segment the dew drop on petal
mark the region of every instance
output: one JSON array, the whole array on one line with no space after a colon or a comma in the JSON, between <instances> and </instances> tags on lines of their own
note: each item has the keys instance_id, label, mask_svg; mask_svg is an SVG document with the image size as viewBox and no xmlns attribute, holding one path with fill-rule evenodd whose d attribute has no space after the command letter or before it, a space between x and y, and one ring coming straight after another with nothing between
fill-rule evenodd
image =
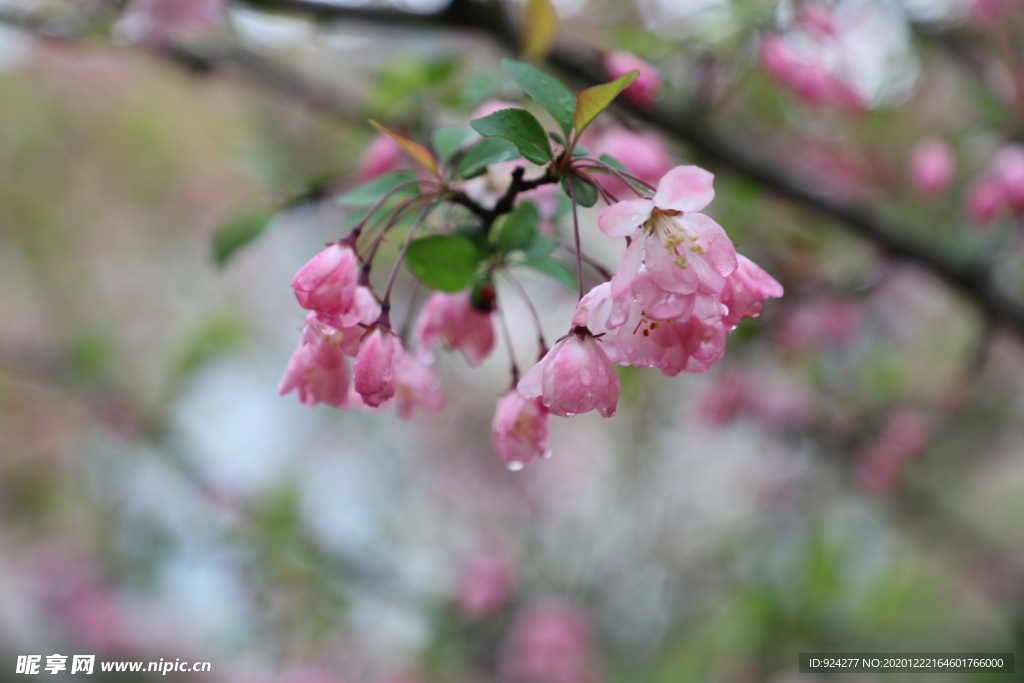
<instances>
[{"instance_id":1,"label":"dew drop on petal","mask_svg":"<svg viewBox=\"0 0 1024 683\"><path fill-rule=\"evenodd\" d=\"M521 461L511 461L506 464L507 469L511 471L516 472L521 471L525 467L525 463Z\"/></svg>"},{"instance_id":2,"label":"dew drop on petal","mask_svg":"<svg viewBox=\"0 0 1024 683\"><path fill-rule=\"evenodd\" d=\"M435 377L430 379L427 384L427 389L430 391L436 391L440 388L441 384L440 379Z\"/></svg>"},{"instance_id":3,"label":"dew drop on petal","mask_svg":"<svg viewBox=\"0 0 1024 683\"><path fill-rule=\"evenodd\" d=\"M576 414L577 413L570 412L566 412L565 415L565 417L570 418L575 416Z\"/></svg>"},{"instance_id":4,"label":"dew drop on petal","mask_svg":"<svg viewBox=\"0 0 1024 683\"><path fill-rule=\"evenodd\" d=\"M551 459L554 452L550 449L548 449L540 456L544 459Z\"/></svg>"}]
</instances>

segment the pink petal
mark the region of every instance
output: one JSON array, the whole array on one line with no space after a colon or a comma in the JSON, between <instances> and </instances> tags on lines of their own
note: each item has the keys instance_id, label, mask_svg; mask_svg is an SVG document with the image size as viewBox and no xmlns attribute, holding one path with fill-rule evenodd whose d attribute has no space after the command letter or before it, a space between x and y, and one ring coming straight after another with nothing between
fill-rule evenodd
<instances>
[{"instance_id":1,"label":"pink petal","mask_svg":"<svg viewBox=\"0 0 1024 683\"><path fill-rule=\"evenodd\" d=\"M659 209L692 212L699 211L708 205L714 197L713 182L713 174L696 166L678 166L669 171L659 182L657 191L654 197L654 203Z\"/></svg>"},{"instance_id":2,"label":"pink petal","mask_svg":"<svg viewBox=\"0 0 1024 683\"><path fill-rule=\"evenodd\" d=\"M647 199L635 199L619 202L605 208L599 216L598 225L602 232L611 237L624 237L634 235L639 227L650 218L655 203Z\"/></svg>"}]
</instances>

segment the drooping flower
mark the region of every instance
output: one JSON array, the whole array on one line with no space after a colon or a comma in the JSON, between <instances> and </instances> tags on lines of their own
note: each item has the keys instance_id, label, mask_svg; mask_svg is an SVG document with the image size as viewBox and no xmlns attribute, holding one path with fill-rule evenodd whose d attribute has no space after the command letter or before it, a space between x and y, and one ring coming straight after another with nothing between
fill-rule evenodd
<instances>
[{"instance_id":1,"label":"drooping flower","mask_svg":"<svg viewBox=\"0 0 1024 683\"><path fill-rule=\"evenodd\" d=\"M525 399L514 388L498 401L492 424L492 440L497 456L513 469L519 469L537 457L545 457L550 453L549 412L539 397Z\"/></svg>"},{"instance_id":2,"label":"drooping flower","mask_svg":"<svg viewBox=\"0 0 1024 683\"><path fill-rule=\"evenodd\" d=\"M358 169L358 182L365 182L400 168L404 160L404 155L401 146L390 136L380 132L367 147L360 159Z\"/></svg>"},{"instance_id":3,"label":"drooping flower","mask_svg":"<svg viewBox=\"0 0 1024 683\"><path fill-rule=\"evenodd\" d=\"M354 306L358 283L359 265L358 257L349 245L334 243L323 250L300 269L292 279L291 284L300 306L308 310L313 310L327 317Z\"/></svg>"},{"instance_id":4,"label":"drooping flower","mask_svg":"<svg viewBox=\"0 0 1024 683\"><path fill-rule=\"evenodd\" d=\"M763 309L763 303L766 298L777 298L783 296L783 288L777 281L755 263L741 254L737 254L737 269L728 276L720 300L729 310L721 322L728 327L736 326L744 317L759 317Z\"/></svg>"},{"instance_id":5,"label":"drooping flower","mask_svg":"<svg viewBox=\"0 0 1024 683\"><path fill-rule=\"evenodd\" d=\"M611 295L615 305L611 327L621 325L632 302L637 301L645 313L655 319L688 319L700 297L716 302L726 283L726 278L738 267L735 248L723 229L713 220L700 212L714 197L712 174L695 166L680 166L669 171L661 180L653 198L622 201L603 210L598 219L599 228L610 237L630 237L632 241L623 258L618 272L611 281ZM713 306L705 305L701 310L711 310Z\"/></svg>"},{"instance_id":6,"label":"drooping flower","mask_svg":"<svg viewBox=\"0 0 1024 683\"><path fill-rule=\"evenodd\" d=\"M615 414L620 390L619 379L599 340L586 328L576 327L570 334L558 341L555 345L519 382L517 388L520 395L525 399L541 398L543 404L551 413L563 417L569 417L596 409L606 418Z\"/></svg>"},{"instance_id":7,"label":"drooping flower","mask_svg":"<svg viewBox=\"0 0 1024 683\"><path fill-rule=\"evenodd\" d=\"M313 339L308 340L304 336L290 359L278 389L279 395L283 396L293 391L297 393L301 406L312 407L319 402L338 408L348 408L349 375L344 353L339 346Z\"/></svg>"},{"instance_id":8,"label":"drooping flower","mask_svg":"<svg viewBox=\"0 0 1024 683\"><path fill-rule=\"evenodd\" d=\"M726 308L707 299L700 300L698 308L679 319L654 319L647 315L636 301L631 303L623 320L618 324L611 323L614 307L611 297L611 283L603 283L587 294L578 306L573 322L578 325L589 324L595 334L601 334L602 347L612 362L623 366L656 367L668 376L675 376L682 372L698 373L706 371L724 355L728 331L721 320ZM700 310L709 305L711 310Z\"/></svg>"},{"instance_id":9,"label":"drooping flower","mask_svg":"<svg viewBox=\"0 0 1024 683\"><path fill-rule=\"evenodd\" d=\"M417 344L421 349L430 350L443 343L453 350L462 350L471 366L477 366L489 355L495 344L495 332L491 313L479 310L472 305L470 291L451 294L438 291L431 294L419 314L414 334Z\"/></svg>"},{"instance_id":10,"label":"drooping flower","mask_svg":"<svg viewBox=\"0 0 1024 683\"><path fill-rule=\"evenodd\" d=\"M947 189L954 178L956 169L956 160L953 151L945 141L935 138L929 138L918 143L911 152L908 170L910 179L914 187L923 194L933 196L938 195Z\"/></svg>"},{"instance_id":11,"label":"drooping flower","mask_svg":"<svg viewBox=\"0 0 1024 683\"><path fill-rule=\"evenodd\" d=\"M634 175L653 186L671 169L671 160L666 150L664 141L656 133L647 131L635 132L620 126L616 126L603 131L600 135L590 146L595 155L608 154L619 161ZM614 195L621 197L633 196L632 192L626 184L614 175L600 175L599 179L602 186Z\"/></svg>"},{"instance_id":12,"label":"drooping flower","mask_svg":"<svg viewBox=\"0 0 1024 683\"><path fill-rule=\"evenodd\" d=\"M603 63L605 73L609 79L617 79L635 70L639 70L639 76L622 92L621 97L638 108L645 110L652 108L659 94L661 86L661 75L655 67L630 52L616 50L606 54Z\"/></svg>"},{"instance_id":13,"label":"drooping flower","mask_svg":"<svg viewBox=\"0 0 1024 683\"><path fill-rule=\"evenodd\" d=\"M388 329L377 327L368 333L361 342L353 367L353 382L355 390L369 407L377 407L396 395L395 366L403 351L400 340Z\"/></svg>"}]
</instances>

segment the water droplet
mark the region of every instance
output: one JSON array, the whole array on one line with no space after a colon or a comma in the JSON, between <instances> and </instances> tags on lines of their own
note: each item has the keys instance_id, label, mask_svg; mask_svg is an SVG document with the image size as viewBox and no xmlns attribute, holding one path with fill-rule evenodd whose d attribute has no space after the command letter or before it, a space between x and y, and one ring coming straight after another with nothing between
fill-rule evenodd
<instances>
[{"instance_id":1,"label":"water droplet","mask_svg":"<svg viewBox=\"0 0 1024 683\"><path fill-rule=\"evenodd\" d=\"M515 472L521 471L525 467L525 463L521 461L511 461L506 464L508 470Z\"/></svg>"},{"instance_id":2,"label":"water droplet","mask_svg":"<svg viewBox=\"0 0 1024 683\"><path fill-rule=\"evenodd\" d=\"M544 459L551 459L553 452L550 448L543 453L541 457Z\"/></svg>"},{"instance_id":3,"label":"water droplet","mask_svg":"<svg viewBox=\"0 0 1024 683\"><path fill-rule=\"evenodd\" d=\"M576 414L577 413L570 412L566 412L565 415L565 417L570 418L575 416Z\"/></svg>"},{"instance_id":4,"label":"water droplet","mask_svg":"<svg viewBox=\"0 0 1024 683\"><path fill-rule=\"evenodd\" d=\"M441 384L440 379L436 378L431 378L427 383L427 389L430 391L436 391L440 388Z\"/></svg>"}]
</instances>

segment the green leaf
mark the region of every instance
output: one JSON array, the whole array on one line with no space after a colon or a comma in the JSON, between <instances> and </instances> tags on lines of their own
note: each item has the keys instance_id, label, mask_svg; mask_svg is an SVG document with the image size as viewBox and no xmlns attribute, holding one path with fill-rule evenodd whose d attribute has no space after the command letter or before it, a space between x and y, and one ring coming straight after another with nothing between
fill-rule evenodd
<instances>
[{"instance_id":1,"label":"green leaf","mask_svg":"<svg viewBox=\"0 0 1024 683\"><path fill-rule=\"evenodd\" d=\"M576 291L578 287L576 274L564 262L545 257L540 259L525 261L522 265L529 267L544 273L552 277L561 284L571 291Z\"/></svg>"},{"instance_id":2,"label":"green leaf","mask_svg":"<svg viewBox=\"0 0 1024 683\"><path fill-rule=\"evenodd\" d=\"M589 155L589 149L578 144L573 147L572 153L572 157L583 157Z\"/></svg>"},{"instance_id":3,"label":"green leaf","mask_svg":"<svg viewBox=\"0 0 1024 683\"><path fill-rule=\"evenodd\" d=\"M414 172L405 170L393 172L379 176L337 197L335 201L343 207L369 207L376 203L392 190L404 183L416 180L417 176ZM414 185L395 195L413 195L418 191Z\"/></svg>"},{"instance_id":4,"label":"green leaf","mask_svg":"<svg viewBox=\"0 0 1024 683\"><path fill-rule=\"evenodd\" d=\"M274 216L264 208L246 207L233 214L215 233L213 238L212 251L213 260L217 266L223 267L236 251L252 242L264 233Z\"/></svg>"},{"instance_id":5,"label":"green leaf","mask_svg":"<svg viewBox=\"0 0 1024 683\"><path fill-rule=\"evenodd\" d=\"M457 164L454 175L458 178L471 178L483 172L488 165L505 161L509 161L521 157L517 147L511 142L503 138L486 138L469 148Z\"/></svg>"},{"instance_id":6,"label":"green leaf","mask_svg":"<svg viewBox=\"0 0 1024 683\"><path fill-rule=\"evenodd\" d=\"M406 266L422 283L431 289L452 292L463 290L470 285L477 271L478 263L486 256L466 237L436 235L415 240L410 243L405 260Z\"/></svg>"},{"instance_id":7,"label":"green leaf","mask_svg":"<svg viewBox=\"0 0 1024 683\"><path fill-rule=\"evenodd\" d=\"M556 79L543 71L531 65L503 58L502 65L505 70L520 87L553 116L567 137L572 129L576 102L574 95L569 89Z\"/></svg>"},{"instance_id":8,"label":"green leaf","mask_svg":"<svg viewBox=\"0 0 1024 683\"><path fill-rule=\"evenodd\" d=\"M540 220L540 214L535 204L531 202L522 202L516 206L513 211L501 217L497 226L497 245L502 254L518 249L524 249L532 243L537 235L537 227Z\"/></svg>"},{"instance_id":9,"label":"green leaf","mask_svg":"<svg viewBox=\"0 0 1024 683\"><path fill-rule=\"evenodd\" d=\"M557 242L543 235L537 234L529 245L522 250L527 261L536 261L548 256L558 247Z\"/></svg>"},{"instance_id":10,"label":"green leaf","mask_svg":"<svg viewBox=\"0 0 1024 683\"><path fill-rule=\"evenodd\" d=\"M578 135L605 109L609 106L614 99L639 76L639 71L635 70L611 82L591 87L579 93L576 97L576 103L573 118L573 122Z\"/></svg>"},{"instance_id":11,"label":"green leaf","mask_svg":"<svg viewBox=\"0 0 1024 683\"><path fill-rule=\"evenodd\" d=\"M488 137L502 137L512 141L526 159L536 164L545 164L551 160L552 154L544 129L534 116L524 109L506 109L495 112L488 116L470 121L470 125L481 134Z\"/></svg>"},{"instance_id":12,"label":"green leaf","mask_svg":"<svg viewBox=\"0 0 1024 683\"><path fill-rule=\"evenodd\" d=\"M575 175L562 177L561 184L562 188L566 195L573 197L569 190L568 182L572 182L575 195L575 201L578 205L589 208L593 206L597 203L598 195L597 189L594 184Z\"/></svg>"},{"instance_id":13,"label":"green leaf","mask_svg":"<svg viewBox=\"0 0 1024 683\"><path fill-rule=\"evenodd\" d=\"M459 150L471 140L477 136L475 132L463 126L446 126L435 131L432 138L433 145L435 150L440 157L446 159Z\"/></svg>"}]
</instances>

